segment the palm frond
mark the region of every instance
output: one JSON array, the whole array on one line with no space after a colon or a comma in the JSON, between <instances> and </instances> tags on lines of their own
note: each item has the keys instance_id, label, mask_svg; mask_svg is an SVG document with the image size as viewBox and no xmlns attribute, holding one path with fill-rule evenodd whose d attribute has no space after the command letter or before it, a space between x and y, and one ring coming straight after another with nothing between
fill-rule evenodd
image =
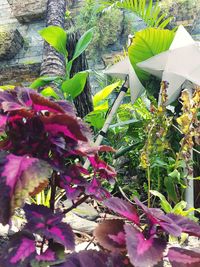
<instances>
[{"instance_id":1,"label":"palm frond","mask_svg":"<svg viewBox=\"0 0 200 267\"><path fill-rule=\"evenodd\" d=\"M100 0L100 6L102 7L99 9L104 11L110 10L113 8L117 8L126 10L130 11L134 13L138 16L145 22L148 27L156 27L162 29L166 28L166 27L170 22L173 18L174 17L167 17L167 13L162 13L159 5L159 1L157 1L154 5L153 0L146 1L148 0L121 0L117 1L111 0L103 1L105 0Z\"/></svg>"}]
</instances>

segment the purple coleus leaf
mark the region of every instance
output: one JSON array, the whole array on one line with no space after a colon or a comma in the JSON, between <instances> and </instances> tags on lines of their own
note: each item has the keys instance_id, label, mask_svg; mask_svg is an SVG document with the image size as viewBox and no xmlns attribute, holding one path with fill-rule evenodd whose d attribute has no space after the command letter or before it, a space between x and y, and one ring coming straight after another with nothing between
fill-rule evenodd
<instances>
[{"instance_id":1,"label":"purple coleus leaf","mask_svg":"<svg viewBox=\"0 0 200 267\"><path fill-rule=\"evenodd\" d=\"M80 195L80 193L84 191L84 188L86 184L86 179L82 176L85 175L89 175L89 172L85 169L80 166L74 164L65 168L64 172L60 174L60 178L59 185L60 187L66 190L66 194L69 199L74 199Z\"/></svg>"},{"instance_id":2,"label":"purple coleus leaf","mask_svg":"<svg viewBox=\"0 0 200 267\"><path fill-rule=\"evenodd\" d=\"M92 195L93 197L94 198L100 201L102 201L103 200L111 197L110 193L105 189L102 187L101 183L97 178L93 178L85 187L85 191L86 195Z\"/></svg>"},{"instance_id":3,"label":"purple coleus leaf","mask_svg":"<svg viewBox=\"0 0 200 267\"><path fill-rule=\"evenodd\" d=\"M116 182L115 181L114 177L116 176L116 173L114 169L105 162L104 161L99 159L97 155L96 155L92 157L91 156L89 157L88 158L93 168L94 168L95 174L98 174L100 178L105 179L112 183Z\"/></svg>"},{"instance_id":4,"label":"purple coleus leaf","mask_svg":"<svg viewBox=\"0 0 200 267\"><path fill-rule=\"evenodd\" d=\"M27 156L17 156L4 152L0 152L0 215L0 222L4 225L8 223L11 216L13 212L16 207L21 207L27 197L37 193L46 187L47 183L52 171L49 165L45 162L36 158L31 158Z\"/></svg>"},{"instance_id":5,"label":"purple coleus leaf","mask_svg":"<svg viewBox=\"0 0 200 267\"><path fill-rule=\"evenodd\" d=\"M87 142L88 141L84 134L82 133L81 128L79 124L77 119L67 114L55 114L57 115L43 116L41 119L44 125L45 131L53 135L63 134L63 136L66 136L76 141L80 140L83 141Z\"/></svg>"},{"instance_id":6,"label":"purple coleus leaf","mask_svg":"<svg viewBox=\"0 0 200 267\"><path fill-rule=\"evenodd\" d=\"M155 208L149 208L147 207L135 197L134 200L138 206L142 208L142 209L145 213L153 226L158 225L166 232L174 236L180 236L182 231L180 226L175 223L169 216L165 215L163 211L159 209Z\"/></svg>"},{"instance_id":7,"label":"purple coleus leaf","mask_svg":"<svg viewBox=\"0 0 200 267\"><path fill-rule=\"evenodd\" d=\"M175 247L171 247L170 249L169 247L168 255L167 255L169 260L172 265L172 267L196 267L200 266L200 251L193 251L186 249Z\"/></svg>"},{"instance_id":8,"label":"purple coleus leaf","mask_svg":"<svg viewBox=\"0 0 200 267\"><path fill-rule=\"evenodd\" d=\"M183 216L170 213L170 214L165 215L168 217L181 228L181 231L188 234L192 236L195 236L200 237L200 225L197 223L188 218Z\"/></svg>"},{"instance_id":9,"label":"purple coleus leaf","mask_svg":"<svg viewBox=\"0 0 200 267\"><path fill-rule=\"evenodd\" d=\"M124 262L123 263L123 259L120 255L116 255L108 254L103 252L99 252L94 250L86 250L78 253L74 253L68 256L65 263L64 263L58 266L61 267L124 267L126 266Z\"/></svg>"},{"instance_id":10,"label":"purple coleus leaf","mask_svg":"<svg viewBox=\"0 0 200 267\"><path fill-rule=\"evenodd\" d=\"M7 124L6 131L7 139L10 144L4 147L5 150L11 150L16 154L20 155L25 154L35 154L40 155L40 147L42 144L43 151L46 150L48 155L51 150L53 154L54 150L57 151L58 138L60 137L64 138L64 142L60 139L58 149L60 153L61 146L63 150L74 150L78 142L87 142L91 136L89 127L88 127L80 120L75 115L74 110L69 103L61 101L52 101L38 94L34 91L26 88L14 88L16 89L4 92L0 92L0 109L3 111L0 129L4 130ZM40 156L40 158L47 159L41 156Z\"/></svg>"},{"instance_id":11,"label":"purple coleus leaf","mask_svg":"<svg viewBox=\"0 0 200 267\"><path fill-rule=\"evenodd\" d=\"M36 255L35 240L34 236L26 232L21 232L16 234L11 238L11 239L5 251L3 251L2 256L0 263L0 266L5 267L13 267L18 266L23 267L27 267L29 263L35 256Z\"/></svg>"},{"instance_id":12,"label":"purple coleus leaf","mask_svg":"<svg viewBox=\"0 0 200 267\"><path fill-rule=\"evenodd\" d=\"M62 244L63 245L67 248L73 250L75 245L74 239L74 235L71 226L66 223L62 222L63 216L61 213L57 214L55 214L48 208L41 205L33 205L35 204L30 205L26 204L24 208L26 217L28 222L25 228L32 232L46 236L47 239L52 239L58 243Z\"/></svg>"},{"instance_id":13,"label":"purple coleus leaf","mask_svg":"<svg viewBox=\"0 0 200 267\"><path fill-rule=\"evenodd\" d=\"M104 247L104 248L114 252L119 251L123 251L126 249L125 234L123 226L124 228L124 221L120 220L106 220L104 221L98 225L94 232L94 235L97 240L102 247Z\"/></svg>"},{"instance_id":14,"label":"purple coleus leaf","mask_svg":"<svg viewBox=\"0 0 200 267\"><path fill-rule=\"evenodd\" d=\"M58 243L50 242L48 246L48 249L41 254L35 256L34 260L31 261L31 266L34 267L48 267L58 263L63 262L64 258L64 247Z\"/></svg>"},{"instance_id":15,"label":"purple coleus leaf","mask_svg":"<svg viewBox=\"0 0 200 267\"><path fill-rule=\"evenodd\" d=\"M115 212L116 212L122 216L123 216L138 225L139 225L139 216L137 215L137 211L134 206L130 203L126 201L116 197L113 197L109 199L104 201L104 205Z\"/></svg>"},{"instance_id":16,"label":"purple coleus leaf","mask_svg":"<svg viewBox=\"0 0 200 267\"><path fill-rule=\"evenodd\" d=\"M53 250L49 249L48 249L43 253L41 254L36 256L36 260L40 262L43 261L47 262L56 261L57 258L55 252Z\"/></svg>"},{"instance_id":17,"label":"purple coleus leaf","mask_svg":"<svg viewBox=\"0 0 200 267\"><path fill-rule=\"evenodd\" d=\"M128 252L128 255L132 264L136 267L150 267L154 266L159 262L162 260L164 250L165 250L166 246L166 242L156 237L152 236L148 239L144 237L143 233L138 230L131 225L126 224L124 227L126 235L126 244Z\"/></svg>"},{"instance_id":18,"label":"purple coleus leaf","mask_svg":"<svg viewBox=\"0 0 200 267\"><path fill-rule=\"evenodd\" d=\"M0 134L2 134L5 130L7 120L7 116L5 115L1 115L0 113Z\"/></svg>"}]
</instances>

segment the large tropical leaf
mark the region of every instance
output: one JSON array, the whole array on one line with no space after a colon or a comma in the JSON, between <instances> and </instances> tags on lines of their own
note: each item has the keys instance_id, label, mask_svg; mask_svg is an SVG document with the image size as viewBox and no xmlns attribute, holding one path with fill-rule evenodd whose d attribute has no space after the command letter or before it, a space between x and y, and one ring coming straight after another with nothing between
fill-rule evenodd
<instances>
[{"instance_id":1,"label":"large tropical leaf","mask_svg":"<svg viewBox=\"0 0 200 267\"><path fill-rule=\"evenodd\" d=\"M141 81L148 80L150 74L140 69L137 65L137 63L141 62L158 54L169 49L174 37L174 32L169 30L158 29L154 28L149 28L141 31L137 32L131 46L129 47L128 52L131 63L134 68L136 72L136 73Z\"/></svg>"},{"instance_id":2,"label":"large tropical leaf","mask_svg":"<svg viewBox=\"0 0 200 267\"><path fill-rule=\"evenodd\" d=\"M118 1L108 0L106 1L100 1L103 9L117 8L124 9L130 11L134 13L138 16L146 23L147 27L156 27L162 29L164 29L169 23L172 19L172 17L167 17L167 14L161 12L161 9L158 1L154 4L153 5L153 0L148 0L150 1L144 0L122 0Z\"/></svg>"},{"instance_id":3,"label":"large tropical leaf","mask_svg":"<svg viewBox=\"0 0 200 267\"><path fill-rule=\"evenodd\" d=\"M95 94L93 98L93 103L95 107L103 100L107 98L113 91L115 89L120 85L120 82L116 82L116 83L111 84L107 86L100 91Z\"/></svg>"},{"instance_id":4,"label":"large tropical leaf","mask_svg":"<svg viewBox=\"0 0 200 267\"><path fill-rule=\"evenodd\" d=\"M66 45L67 39L67 35L65 31L60 27L56 26L48 26L48 27L43 29L39 31L39 33L47 43L48 43L55 49L60 53L63 54L66 58L67 54Z\"/></svg>"},{"instance_id":5,"label":"large tropical leaf","mask_svg":"<svg viewBox=\"0 0 200 267\"><path fill-rule=\"evenodd\" d=\"M63 82L62 87L61 87L63 91L64 92L71 96L73 99L77 97L83 91L87 80L88 74L87 70L82 72L76 73L71 79L67 79L67 80Z\"/></svg>"}]
</instances>

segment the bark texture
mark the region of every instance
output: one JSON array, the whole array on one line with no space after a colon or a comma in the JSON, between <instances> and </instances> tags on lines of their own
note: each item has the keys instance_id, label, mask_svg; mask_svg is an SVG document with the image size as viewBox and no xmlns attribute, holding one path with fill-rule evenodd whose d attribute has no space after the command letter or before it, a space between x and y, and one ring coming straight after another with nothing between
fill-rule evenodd
<instances>
[{"instance_id":1,"label":"bark texture","mask_svg":"<svg viewBox=\"0 0 200 267\"><path fill-rule=\"evenodd\" d=\"M83 91L74 101L75 106L79 117L83 118L85 116L90 112L93 110L93 104L92 100L91 87L88 79L85 86L85 87ZM72 77L78 72L83 71L88 69L88 65L85 52L84 52L75 60L72 66L70 77ZM67 40L67 47L69 61L72 57L76 46L76 44L81 36L79 32L75 30L75 32L68 33ZM65 27L66 29L71 27L75 28L72 20L66 22Z\"/></svg>"},{"instance_id":2,"label":"bark texture","mask_svg":"<svg viewBox=\"0 0 200 267\"><path fill-rule=\"evenodd\" d=\"M41 75L50 76L65 76L65 61L64 56L60 54L53 48L47 43L45 42L44 46L44 50L43 61L41 65ZM46 26L58 26L64 28L65 18L66 4L66 0L48 0L47 5L46 22Z\"/></svg>"}]
</instances>

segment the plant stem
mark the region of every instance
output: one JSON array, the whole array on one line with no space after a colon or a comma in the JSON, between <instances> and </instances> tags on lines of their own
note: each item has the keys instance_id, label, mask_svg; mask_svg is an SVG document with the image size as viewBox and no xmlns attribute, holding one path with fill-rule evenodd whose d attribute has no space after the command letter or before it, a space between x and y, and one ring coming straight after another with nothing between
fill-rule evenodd
<instances>
[{"instance_id":1,"label":"plant stem","mask_svg":"<svg viewBox=\"0 0 200 267\"><path fill-rule=\"evenodd\" d=\"M54 210L55 203L56 187L56 179L57 173L54 171L51 178L50 183L51 189L50 204L50 208L53 212Z\"/></svg>"},{"instance_id":2,"label":"plant stem","mask_svg":"<svg viewBox=\"0 0 200 267\"><path fill-rule=\"evenodd\" d=\"M86 195L80 199L70 207L62 212L64 213L62 214L66 214L81 204L86 201L86 200L90 197Z\"/></svg>"},{"instance_id":3,"label":"plant stem","mask_svg":"<svg viewBox=\"0 0 200 267\"><path fill-rule=\"evenodd\" d=\"M150 172L150 168L148 165L147 172L148 186L148 207L149 209L151 204L150 201L150 197L151 183Z\"/></svg>"}]
</instances>

